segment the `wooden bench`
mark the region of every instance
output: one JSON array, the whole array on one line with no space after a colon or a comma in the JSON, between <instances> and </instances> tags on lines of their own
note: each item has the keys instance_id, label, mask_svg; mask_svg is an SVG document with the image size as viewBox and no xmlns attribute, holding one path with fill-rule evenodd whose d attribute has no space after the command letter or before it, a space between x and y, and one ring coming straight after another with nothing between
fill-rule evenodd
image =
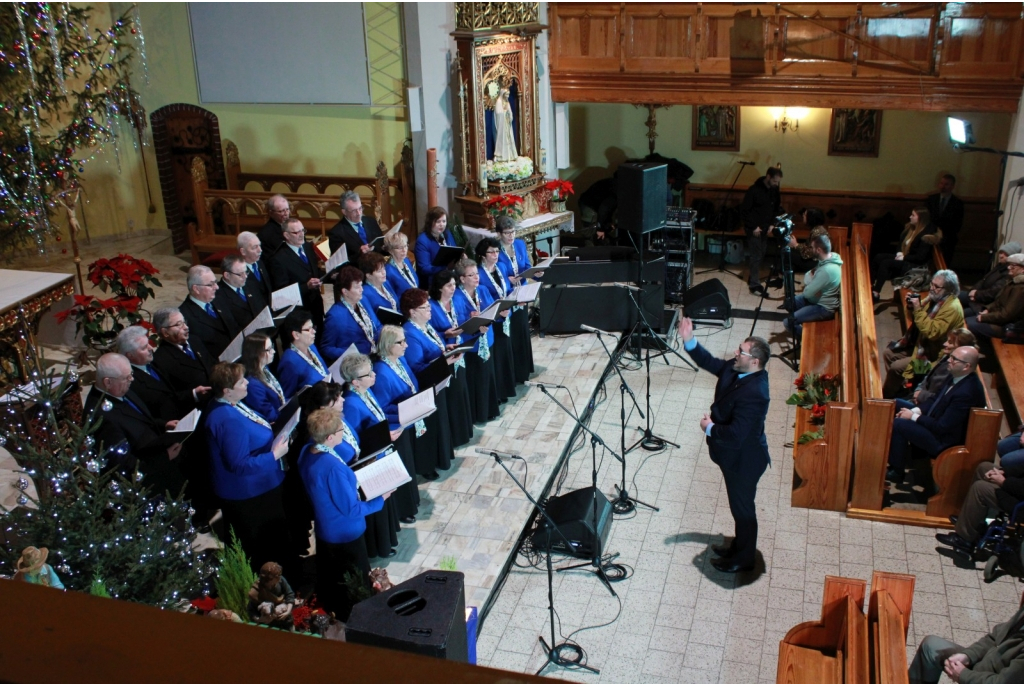
<instances>
[{"instance_id":1,"label":"wooden bench","mask_svg":"<svg viewBox=\"0 0 1024 685\"><path fill-rule=\"evenodd\" d=\"M1024 419L1024 345L1006 344L1001 339L993 338L991 341L1000 370L994 379L1000 386L1005 386L1013 405L1016 416L1011 426L1019 425Z\"/></svg>"},{"instance_id":2,"label":"wooden bench","mask_svg":"<svg viewBox=\"0 0 1024 685\"><path fill-rule=\"evenodd\" d=\"M795 428L794 453L794 486L791 497L792 506L845 512L848 504L849 483L857 418L856 352L854 346L852 284L847 273L842 280L841 309L833 320L808 323L803 326L800 366L801 373L833 374L841 377L840 397L827 405L823 438L801 445L797 441L804 432L816 430L809 410L798 408ZM849 257L847 242L848 229L843 227L829 227L833 249L847 264Z\"/></svg>"},{"instance_id":3,"label":"wooden bench","mask_svg":"<svg viewBox=\"0 0 1024 685\"><path fill-rule=\"evenodd\" d=\"M870 636L871 668L870 683L909 683L909 677L906 653L906 644L913 599L915 576L874 571L873 576L868 618Z\"/></svg>"}]
</instances>

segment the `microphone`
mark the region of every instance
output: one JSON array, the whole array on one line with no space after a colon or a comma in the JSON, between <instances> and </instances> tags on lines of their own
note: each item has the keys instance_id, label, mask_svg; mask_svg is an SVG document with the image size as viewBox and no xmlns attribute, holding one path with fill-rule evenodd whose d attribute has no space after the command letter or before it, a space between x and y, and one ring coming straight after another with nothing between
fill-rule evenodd
<instances>
[{"instance_id":1,"label":"microphone","mask_svg":"<svg viewBox=\"0 0 1024 685\"><path fill-rule=\"evenodd\" d=\"M598 335L607 335L611 336L612 334L608 332L585 324L580 325L581 330L582 330L594 333Z\"/></svg>"},{"instance_id":2,"label":"microphone","mask_svg":"<svg viewBox=\"0 0 1024 685\"><path fill-rule=\"evenodd\" d=\"M525 381L525 385L531 387L535 387L543 389L550 387L555 388L568 389L563 385L556 384L550 383L544 383L533 381Z\"/></svg>"},{"instance_id":3,"label":"microphone","mask_svg":"<svg viewBox=\"0 0 1024 685\"><path fill-rule=\"evenodd\" d=\"M635 292L641 292L641 288L630 284L622 283L612 283L613 286L629 290Z\"/></svg>"},{"instance_id":4,"label":"microphone","mask_svg":"<svg viewBox=\"0 0 1024 685\"><path fill-rule=\"evenodd\" d=\"M477 447L474 451L478 454L488 456L495 456L506 459L510 459L521 458L517 455L501 451Z\"/></svg>"}]
</instances>

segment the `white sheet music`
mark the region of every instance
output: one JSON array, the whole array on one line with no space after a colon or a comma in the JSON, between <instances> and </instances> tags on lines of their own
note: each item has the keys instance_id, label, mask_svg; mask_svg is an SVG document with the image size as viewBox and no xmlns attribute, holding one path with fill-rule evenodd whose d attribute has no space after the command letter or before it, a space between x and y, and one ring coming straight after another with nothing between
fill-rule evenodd
<instances>
[{"instance_id":1,"label":"white sheet music","mask_svg":"<svg viewBox=\"0 0 1024 685\"><path fill-rule=\"evenodd\" d=\"M538 281L533 282L522 285L516 290L516 296L519 303L526 303L533 302L536 298L542 283Z\"/></svg>"},{"instance_id":2,"label":"white sheet music","mask_svg":"<svg viewBox=\"0 0 1024 685\"><path fill-rule=\"evenodd\" d=\"M527 278L532 277L537 273L542 272L549 268L557 258L553 256L540 261L535 265L526 270L520 274L520 278Z\"/></svg>"},{"instance_id":3,"label":"white sheet music","mask_svg":"<svg viewBox=\"0 0 1024 685\"><path fill-rule=\"evenodd\" d=\"M440 392L448 387L451 381L452 376L447 376L446 378L434 386L435 395L440 393Z\"/></svg>"},{"instance_id":4,"label":"white sheet music","mask_svg":"<svg viewBox=\"0 0 1024 685\"><path fill-rule=\"evenodd\" d=\"M328 258L325 265L326 273L330 274L333 270L349 261L349 259L346 244L341 244L343 245Z\"/></svg>"},{"instance_id":5,"label":"white sheet music","mask_svg":"<svg viewBox=\"0 0 1024 685\"><path fill-rule=\"evenodd\" d=\"M274 310L282 309L291 306L300 306L302 302L298 283L294 283L286 287L272 292L272 301L271 305Z\"/></svg>"},{"instance_id":6,"label":"white sheet music","mask_svg":"<svg viewBox=\"0 0 1024 685\"><path fill-rule=\"evenodd\" d=\"M275 447L288 440L298 424L302 414L302 409L297 409L291 417L274 438L272 444Z\"/></svg>"},{"instance_id":7,"label":"white sheet music","mask_svg":"<svg viewBox=\"0 0 1024 685\"><path fill-rule=\"evenodd\" d=\"M281 311L280 313L273 317L274 323L281 321L296 308L296 305L292 304L294 305L289 305L286 309Z\"/></svg>"},{"instance_id":8,"label":"white sheet music","mask_svg":"<svg viewBox=\"0 0 1024 685\"><path fill-rule=\"evenodd\" d=\"M493 321L498 314L498 310L500 306L500 299L488 307L482 312L478 315L481 317Z\"/></svg>"},{"instance_id":9,"label":"white sheet music","mask_svg":"<svg viewBox=\"0 0 1024 685\"><path fill-rule=\"evenodd\" d=\"M263 309L258 316L243 329L242 336L245 337L261 329L270 328L275 328L274 319L269 306Z\"/></svg>"},{"instance_id":10,"label":"white sheet music","mask_svg":"<svg viewBox=\"0 0 1024 685\"><path fill-rule=\"evenodd\" d=\"M221 354L218 359L221 362L233 362L240 358L245 335L244 330L237 335Z\"/></svg>"},{"instance_id":11,"label":"white sheet music","mask_svg":"<svg viewBox=\"0 0 1024 685\"><path fill-rule=\"evenodd\" d=\"M354 472L367 502L412 480L397 451L393 450L383 457L364 466Z\"/></svg>"},{"instance_id":12,"label":"white sheet music","mask_svg":"<svg viewBox=\"0 0 1024 685\"><path fill-rule=\"evenodd\" d=\"M359 350L353 342L345 351L334 363L330 365L329 370L332 380L337 383L342 384L347 382L343 377L340 370L343 359L351 354L358 354Z\"/></svg>"},{"instance_id":13,"label":"white sheet music","mask_svg":"<svg viewBox=\"0 0 1024 685\"><path fill-rule=\"evenodd\" d=\"M432 388L420 392L405 400L399 402L397 406L399 422L404 428L429 415L436 411L435 394Z\"/></svg>"},{"instance_id":14,"label":"white sheet music","mask_svg":"<svg viewBox=\"0 0 1024 685\"><path fill-rule=\"evenodd\" d=\"M189 433L194 432L198 424L201 413L199 409L194 409L180 420L175 428L167 431L171 433Z\"/></svg>"}]
</instances>

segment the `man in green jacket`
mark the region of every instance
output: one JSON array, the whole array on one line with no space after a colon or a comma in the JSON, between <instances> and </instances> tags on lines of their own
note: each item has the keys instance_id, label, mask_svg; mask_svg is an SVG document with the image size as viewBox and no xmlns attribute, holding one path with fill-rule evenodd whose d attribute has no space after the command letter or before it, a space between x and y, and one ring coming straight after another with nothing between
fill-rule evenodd
<instances>
[{"instance_id":1,"label":"man in green jacket","mask_svg":"<svg viewBox=\"0 0 1024 685\"><path fill-rule=\"evenodd\" d=\"M909 682L914 683L937 683L943 671L954 683L1024 683L1024 607L1007 622L997 625L992 631L966 649L940 637L929 635L922 642L909 669Z\"/></svg>"},{"instance_id":2,"label":"man in green jacket","mask_svg":"<svg viewBox=\"0 0 1024 685\"><path fill-rule=\"evenodd\" d=\"M804 288L802 294L795 297L792 306L793 315L784 321L784 326L799 340L802 333L802 324L814 321L823 321L833 319L840 306L841 278L841 267L843 263L839 255L832 253L829 236L825 233L814 237L810 242L814 256L818 261L817 265L804 275Z\"/></svg>"}]
</instances>

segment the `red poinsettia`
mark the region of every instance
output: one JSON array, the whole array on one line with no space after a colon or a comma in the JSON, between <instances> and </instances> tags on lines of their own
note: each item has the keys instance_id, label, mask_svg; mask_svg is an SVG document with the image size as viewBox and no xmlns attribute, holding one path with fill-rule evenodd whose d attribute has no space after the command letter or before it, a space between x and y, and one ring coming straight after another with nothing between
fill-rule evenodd
<instances>
[{"instance_id":1,"label":"red poinsettia","mask_svg":"<svg viewBox=\"0 0 1024 685\"><path fill-rule=\"evenodd\" d=\"M811 414L813 418L817 419L821 419L825 418L827 407L827 405L823 404L814 404L811 409Z\"/></svg>"},{"instance_id":2,"label":"red poinsettia","mask_svg":"<svg viewBox=\"0 0 1024 685\"><path fill-rule=\"evenodd\" d=\"M559 179L555 179L545 183L544 188L552 192L552 199L557 201L564 200L570 195L574 193L573 185L571 181Z\"/></svg>"},{"instance_id":3,"label":"red poinsettia","mask_svg":"<svg viewBox=\"0 0 1024 685\"><path fill-rule=\"evenodd\" d=\"M523 198L517 195L507 194L486 200L483 204L484 207L491 216L495 217L506 215L518 220L522 216L524 204Z\"/></svg>"}]
</instances>

